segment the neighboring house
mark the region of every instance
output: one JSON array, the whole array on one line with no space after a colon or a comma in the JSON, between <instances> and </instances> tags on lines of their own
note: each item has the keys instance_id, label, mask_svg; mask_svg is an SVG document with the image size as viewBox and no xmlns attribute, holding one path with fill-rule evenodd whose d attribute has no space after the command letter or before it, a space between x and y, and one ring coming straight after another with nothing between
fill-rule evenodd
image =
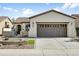
<instances>
[{"instance_id":1,"label":"neighboring house","mask_svg":"<svg viewBox=\"0 0 79 59\"><path fill-rule=\"evenodd\" d=\"M0 35L2 35L7 36L5 35L9 36L10 35L11 36L13 34L12 29L13 25L10 19L8 18L10 17L4 16L0 16Z\"/></svg>"},{"instance_id":2,"label":"neighboring house","mask_svg":"<svg viewBox=\"0 0 79 59\"><path fill-rule=\"evenodd\" d=\"M28 34L30 23L29 19L25 17L18 17L13 23L16 34L16 35L25 36L26 36L27 38Z\"/></svg>"},{"instance_id":3,"label":"neighboring house","mask_svg":"<svg viewBox=\"0 0 79 59\"><path fill-rule=\"evenodd\" d=\"M79 14L72 14L72 16L76 17L75 21L76 25L75 23L76 30L76 33L78 37L79 35Z\"/></svg>"},{"instance_id":4,"label":"neighboring house","mask_svg":"<svg viewBox=\"0 0 79 59\"><path fill-rule=\"evenodd\" d=\"M75 19L77 19L73 17L63 13L53 10L49 10L49 11L44 12L31 17L29 17L30 21L30 28L28 36L29 34L29 37L76 37L75 23Z\"/></svg>"}]
</instances>

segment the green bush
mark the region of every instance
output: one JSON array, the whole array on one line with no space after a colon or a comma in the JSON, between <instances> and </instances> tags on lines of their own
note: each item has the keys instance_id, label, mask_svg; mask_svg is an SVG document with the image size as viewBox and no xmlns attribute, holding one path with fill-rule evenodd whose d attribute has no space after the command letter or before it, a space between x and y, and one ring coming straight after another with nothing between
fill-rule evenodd
<instances>
[{"instance_id":1,"label":"green bush","mask_svg":"<svg viewBox=\"0 0 79 59\"><path fill-rule=\"evenodd\" d=\"M32 45L36 44L35 43L35 40L27 40L27 44Z\"/></svg>"},{"instance_id":2,"label":"green bush","mask_svg":"<svg viewBox=\"0 0 79 59\"><path fill-rule=\"evenodd\" d=\"M34 45L35 43L35 39L33 38L28 38L25 42L25 44L30 45Z\"/></svg>"}]
</instances>

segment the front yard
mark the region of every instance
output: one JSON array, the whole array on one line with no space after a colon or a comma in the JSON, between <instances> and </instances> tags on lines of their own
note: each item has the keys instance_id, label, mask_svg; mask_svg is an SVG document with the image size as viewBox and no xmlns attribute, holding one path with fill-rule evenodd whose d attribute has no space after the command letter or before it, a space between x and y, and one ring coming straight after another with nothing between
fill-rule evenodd
<instances>
[{"instance_id":1,"label":"front yard","mask_svg":"<svg viewBox=\"0 0 79 59\"><path fill-rule=\"evenodd\" d=\"M33 49L35 44L35 38L24 38L24 41L23 38L21 38L23 39L19 38L14 39L16 38L10 38L7 40L0 41L0 48L3 49Z\"/></svg>"}]
</instances>

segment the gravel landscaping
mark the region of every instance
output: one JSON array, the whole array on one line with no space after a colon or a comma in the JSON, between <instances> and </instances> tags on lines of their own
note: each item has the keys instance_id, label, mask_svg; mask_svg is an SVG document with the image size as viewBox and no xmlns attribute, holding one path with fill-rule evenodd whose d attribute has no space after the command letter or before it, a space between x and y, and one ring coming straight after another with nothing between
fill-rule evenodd
<instances>
[{"instance_id":1,"label":"gravel landscaping","mask_svg":"<svg viewBox=\"0 0 79 59\"><path fill-rule=\"evenodd\" d=\"M34 49L35 41L35 39L31 38L27 38L23 39L19 38L9 38L9 40L1 40L0 43L0 49Z\"/></svg>"},{"instance_id":2,"label":"gravel landscaping","mask_svg":"<svg viewBox=\"0 0 79 59\"><path fill-rule=\"evenodd\" d=\"M4 45L0 47L0 49L34 49L34 46L32 45L24 45L20 46L14 45Z\"/></svg>"}]
</instances>

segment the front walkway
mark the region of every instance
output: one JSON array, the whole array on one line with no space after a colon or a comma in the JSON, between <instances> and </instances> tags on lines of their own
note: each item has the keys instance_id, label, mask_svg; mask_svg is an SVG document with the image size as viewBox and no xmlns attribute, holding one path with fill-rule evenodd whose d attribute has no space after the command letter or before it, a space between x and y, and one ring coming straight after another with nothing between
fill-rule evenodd
<instances>
[{"instance_id":1,"label":"front walkway","mask_svg":"<svg viewBox=\"0 0 79 59\"><path fill-rule=\"evenodd\" d=\"M71 42L70 39L72 38L37 38L36 40L36 44L35 49L0 49L0 55L5 55L12 56L10 55L15 56L73 56L71 55L76 56L74 55L78 56L79 56L79 42Z\"/></svg>"}]
</instances>

